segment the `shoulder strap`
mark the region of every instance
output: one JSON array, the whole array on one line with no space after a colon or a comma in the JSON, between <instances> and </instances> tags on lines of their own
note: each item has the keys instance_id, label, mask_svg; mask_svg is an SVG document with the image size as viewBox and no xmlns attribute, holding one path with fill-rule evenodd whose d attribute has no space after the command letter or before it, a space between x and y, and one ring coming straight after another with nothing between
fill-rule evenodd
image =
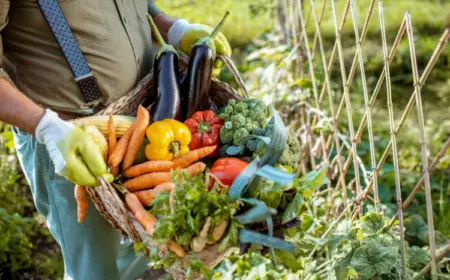
<instances>
[{"instance_id":1,"label":"shoulder strap","mask_svg":"<svg viewBox=\"0 0 450 280\"><path fill-rule=\"evenodd\" d=\"M76 40L63 14L57 0L36 0L59 45L73 73L74 77L80 88L86 103L91 104L98 103L102 97L98 84L85 58L82 53Z\"/></svg>"}]
</instances>

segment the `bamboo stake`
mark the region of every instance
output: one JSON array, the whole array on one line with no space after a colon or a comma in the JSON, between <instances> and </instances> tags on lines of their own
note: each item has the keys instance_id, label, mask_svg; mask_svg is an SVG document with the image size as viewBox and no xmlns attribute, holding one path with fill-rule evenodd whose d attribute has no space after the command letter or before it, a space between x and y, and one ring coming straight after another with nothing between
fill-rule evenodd
<instances>
[{"instance_id":1,"label":"bamboo stake","mask_svg":"<svg viewBox=\"0 0 450 280\"><path fill-rule=\"evenodd\" d=\"M356 192L359 197L362 191L360 183L358 163L356 155L357 155L357 148L355 139L355 135L353 123L352 108L350 98L349 89L349 85L347 82L347 78L343 53L341 39L341 33L339 30L337 23L337 18L335 5L334 0L331 1L332 5L333 19L334 19L335 27L336 38L338 47L338 52L340 64L342 80L344 91L344 95L346 103L348 122L350 133L351 140L353 153L353 161L355 173L356 188ZM361 208L360 214L364 214L363 213Z\"/></svg>"},{"instance_id":2,"label":"bamboo stake","mask_svg":"<svg viewBox=\"0 0 450 280\"><path fill-rule=\"evenodd\" d=\"M311 55L306 28L302 13L301 14L302 8L301 0L297 0L297 7L299 11L300 26L301 26L303 36L305 43L305 48L307 56L309 67L309 71L311 76L311 80L313 87L313 91L316 110L320 111L320 106L318 100L318 94L316 81L315 77L313 61ZM320 135L320 143L322 150L322 156L324 161L328 164L330 163L326 150L325 143L325 138L322 129L319 133ZM331 189L331 184L330 181L327 185L328 188ZM331 191L328 196L330 203L331 201ZM311 11L315 12L313 6Z\"/></svg>"},{"instance_id":3,"label":"bamboo stake","mask_svg":"<svg viewBox=\"0 0 450 280\"><path fill-rule=\"evenodd\" d=\"M318 40L321 58L325 76L325 84L327 91L329 102L330 110L332 118L333 134L334 141L336 146L336 149L338 156L339 181L341 185L343 191L344 207L348 206L347 205L347 187L345 182L345 178L343 172L343 165L341 152L341 148L338 136L337 120L335 114L334 102L333 102L332 98L330 80L328 71L326 71L327 66L326 63L326 57L324 49L323 44L320 28L320 24L317 18L314 5L314 0L310 0L311 5L312 9L313 19L315 23L316 32Z\"/></svg>"},{"instance_id":4,"label":"bamboo stake","mask_svg":"<svg viewBox=\"0 0 450 280\"><path fill-rule=\"evenodd\" d=\"M424 174L426 202L427 210L427 219L429 234L429 238L431 258L431 275L433 280L437 280L436 250L432 204L431 189L430 183L428 161L426 140L425 135L423 109L421 95L421 88L418 70L412 25L410 12L406 12L407 26L407 31L409 42L414 83L415 90L416 106L418 117L418 121L422 154L422 162Z\"/></svg>"},{"instance_id":5,"label":"bamboo stake","mask_svg":"<svg viewBox=\"0 0 450 280\"><path fill-rule=\"evenodd\" d=\"M433 265L432 266L432 262L431 262L421 270L418 274L414 276L412 280L418 280L425 276ZM450 244L448 244L439 254L436 258L436 261L439 262L443 259L449 254L450 254Z\"/></svg>"},{"instance_id":6,"label":"bamboo stake","mask_svg":"<svg viewBox=\"0 0 450 280\"><path fill-rule=\"evenodd\" d=\"M440 39L437 46L424 71L422 74L420 81L420 87L422 87L425 83L431 71L444 48L447 44L450 36L450 29L446 29ZM406 120L415 102L415 91L414 91L409 101L395 130L395 134L397 137ZM391 148L392 148L392 142L390 141L385 149L383 154L378 164L377 171L379 173L381 169L387 158ZM373 180L371 180L368 185L362 198L363 200L368 195L371 189L373 184ZM350 165L350 155L345 164L344 169L344 173L346 174ZM390 63L393 57L390 56ZM380 84L380 89L381 87L382 81ZM372 97L375 95L375 91L374 94ZM349 152L352 154L352 151ZM338 184L339 187L339 181Z\"/></svg>"},{"instance_id":7,"label":"bamboo stake","mask_svg":"<svg viewBox=\"0 0 450 280\"><path fill-rule=\"evenodd\" d=\"M390 74L389 65L389 59L387 45L385 24L384 20L383 11L383 6L381 2L379 2L379 14L383 48L384 62L384 68L386 75L387 104L389 113L389 120L393 155L392 155L394 164L395 180L398 213L399 217L400 235L400 239L402 259L402 275L405 280L407 276L406 271L406 252L404 230L404 225L402 205L402 197L400 181L399 167L397 145L395 132L395 128L393 108L392 95ZM375 189L377 189L376 185L376 181L374 181ZM368 119L370 124L370 114ZM376 170L373 172L376 174Z\"/></svg>"},{"instance_id":8,"label":"bamboo stake","mask_svg":"<svg viewBox=\"0 0 450 280\"><path fill-rule=\"evenodd\" d=\"M357 54L361 76L365 106L365 111L367 116L370 152L371 163L372 177L374 181L374 195L376 212L379 213L380 211L380 204L378 192L378 182L376 168L377 168L376 161L376 154L375 150L373 130L372 121L372 116L371 107L369 103L369 98L366 79L364 61L363 57L359 32L357 15L355 5L355 0L351 0L351 12L353 21L354 31L357 49Z\"/></svg>"},{"instance_id":9,"label":"bamboo stake","mask_svg":"<svg viewBox=\"0 0 450 280\"><path fill-rule=\"evenodd\" d=\"M429 170L430 168L430 172L434 170L436 166L445 154L450 147L450 137L449 137L441 149L437 154L430 165ZM424 184L425 179L423 175L416 185L413 190L405 201L402 206L402 209L405 210L410 204L414 198L415 196ZM387 227L386 230L391 227L392 227L398 216L398 211L393 217Z\"/></svg>"}]
</instances>

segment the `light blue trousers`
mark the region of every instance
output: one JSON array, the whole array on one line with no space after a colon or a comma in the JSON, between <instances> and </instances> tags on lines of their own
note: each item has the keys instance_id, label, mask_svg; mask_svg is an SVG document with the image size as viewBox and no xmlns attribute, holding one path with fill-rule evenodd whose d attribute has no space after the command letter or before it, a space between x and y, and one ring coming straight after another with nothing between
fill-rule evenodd
<instances>
[{"instance_id":1,"label":"light blue trousers","mask_svg":"<svg viewBox=\"0 0 450 280\"><path fill-rule=\"evenodd\" d=\"M44 145L38 143L34 137L14 127L15 141L15 146L20 163L31 188L35 205L37 209L47 220L50 232L61 247L64 260L65 270L64 279L85 280L101 280L138 279L148 268L148 261L145 257L135 255L131 242L122 238L120 233L111 226L98 212L94 205L90 201L87 215L82 224L77 222L77 206L74 196L74 184L55 174L53 165Z\"/></svg>"}]
</instances>

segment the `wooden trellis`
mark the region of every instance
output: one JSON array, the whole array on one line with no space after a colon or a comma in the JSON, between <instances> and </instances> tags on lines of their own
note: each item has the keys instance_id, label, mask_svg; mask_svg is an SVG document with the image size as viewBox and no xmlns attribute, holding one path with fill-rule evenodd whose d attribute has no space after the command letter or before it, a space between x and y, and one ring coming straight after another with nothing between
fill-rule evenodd
<instances>
[{"instance_id":1,"label":"wooden trellis","mask_svg":"<svg viewBox=\"0 0 450 280\"><path fill-rule=\"evenodd\" d=\"M283 31L285 43L292 43L295 47L292 52L302 54L297 56L297 63L307 62L308 66L307 74L299 70L299 75L307 75L312 83L314 109L327 111L332 120L332 133L326 137L321 130L316 137L307 137L314 143L308 143L309 148L320 146L321 154L323 162L330 163L329 153L332 148L337 154L336 161L338 172L337 188L342 190L345 208L330 226L323 237L331 233L338 222L353 210L353 220L357 219L362 213L362 204L373 192L375 211L381 212L378 190L380 172L390 153L394 166L397 213L392 219L389 227L399 220L403 279L406 279L406 257L404 235L403 212L410 204L417 193L423 188L425 192L431 261L414 279L418 279L431 271L432 279L437 279L437 264L450 250L450 244L440 252L437 252L435 238L430 180L430 174L450 147L450 137L444 144L430 164L428 160L428 153L425 133L422 100L422 88L448 42L450 30L445 29L426 66L419 76L411 13L407 11L401 23L396 37L389 51L387 42L383 5L381 1L372 0L368 6L363 25L359 25L358 15L355 5L356 0L347 0L339 22L335 0L273 0L278 14L283 13L282 20L277 21ZM423 175L407 199L403 201L397 141L404 124L415 106L417 113L417 125L420 133L421 159ZM390 66L402 39L408 41L412 71L410 75L414 82L414 89L397 125L394 120ZM383 53L384 67L372 92L368 89L363 49L370 21L377 21L380 28L380 43ZM372 122L372 110L384 83L386 87L388 116L387 120L390 127L391 139L377 163L373 127L377 125ZM350 14L352 20L356 50L349 72L345 62L341 34ZM360 83L365 106L364 115L355 131L354 109L350 92L357 70L360 72ZM326 52L332 45L325 45L322 36L324 13L331 10L335 32L335 41L330 52ZM366 169L356 150L367 127L370 151L370 171ZM330 74L337 66L341 74L340 89L343 93L336 111L332 95ZM338 127L339 123L344 123L349 130L350 144L345 145ZM347 204L347 193L350 184L354 184L357 197ZM350 182L346 182L346 175L352 165L355 178ZM320 87L315 74L319 71L324 72L323 85ZM308 128L317 123L317 117L309 118ZM324 97L328 97L329 109L322 108ZM313 169L316 165L315 157L311 154L310 164ZM313 35L307 32L309 24L313 24ZM318 13L316 7L320 2L320 13ZM345 107L347 119L342 117ZM367 174L361 180L360 173ZM376 14L376 5L378 9L378 20ZM347 148L348 156L343 155ZM315 250L310 255L314 254Z\"/></svg>"}]
</instances>

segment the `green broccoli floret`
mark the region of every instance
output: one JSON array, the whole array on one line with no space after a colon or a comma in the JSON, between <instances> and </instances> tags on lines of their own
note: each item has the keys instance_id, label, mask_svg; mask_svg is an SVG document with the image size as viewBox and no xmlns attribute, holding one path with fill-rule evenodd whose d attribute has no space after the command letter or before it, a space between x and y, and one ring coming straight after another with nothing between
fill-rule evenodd
<instances>
[{"instance_id":1,"label":"green broccoli floret","mask_svg":"<svg viewBox=\"0 0 450 280\"><path fill-rule=\"evenodd\" d=\"M234 106L234 112L236 113L248 113L248 107L247 103L243 102L239 102L241 103L236 104L236 106ZM243 114L245 115L247 114Z\"/></svg>"},{"instance_id":2,"label":"green broccoli floret","mask_svg":"<svg viewBox=\"0 0 450 280\"><path fill-rule=\"evenodd\" d=\"M262 156L264 154L267 147L267 146L263 141L259 141L256 146L255 153Z\"/></svg>"},{"instance_id":3,"label":"green broccoli floret","mask_svg":"<svg viewBox=\"0 0 450 280\"><path fill-rule=\"evenodd\" d=\"M249 111L249 113L248 118L255 122L256 122L262 126L265 124L267 115L266 114L266 113L262 108L258 107L255 108Z\"/></svg>"},{"instance_id":4,"label":"green broccoli floret","mask_svg":"<svg viewBox=\"0 0 450 280\"><path fill-rule=\"evenodd\" d=\"M234 129L238 129L244 127L246 123L246 118L241 114L237 114L232 116L231 116L230 120Z\"/></svg>"},{"instance_id":5,"label":"green broccoli floret","mask_svg":"<svg viewBox=\"0 0 450 280\"><path fill-rule=\"evenodd\" d=\"M244 128L240 128L234 132L233 140L233 144L235 145L239 145L239 140L244 137L248 136L251 133Z\"/></svg>"},{"instance_id":6,"label":"green broccoli floret","mask_svg":"<svg viewBox=\"0 0 450 280\"><path fill-rule=\"evenodd\" d=\"M259 142L260 141L256 139L252 139L247 142L246 147L252 152L254 152L256 149Z\"/></svg>"},{"instance_id":7,"label":"green broccoli floret","mask_svg":"<svg viewBox=\"0 0 450 280\"><path fill-rule=\"evenodd\" d=\"M288 135L285 148L277 161L278 164L284 165L296 168L300 160L301 150L301 145L299 140L290 132L288 132ZM253 157L259 156L261 157L266 152L267 146L263 141L255 139L258 142L254 151L253 149ZM273 122L268 122L270 123L266 126L265 133L265 137L271 137L273 132ZM256 144L251 144L254 145Z\"/></svg>"},{"instance_id":8,"label":"green broccoli floret","mask_svg":"<svg viewBox=\"0 0 450 280\"><path fill-rule=\"evenodd\" d=\"M253 131L256 130L260 128L258 124L258 123L250 121L247 121L244 126L244 128L248 131L253 134Z\"/></svg>"},{"instance_id":9,"label":"green broccoli floret","mask_svg":"<svg viewBox=\"0 0 450 280\"><path fill-rule=\"evenodd\" d=\"M245 99L243 102L247 103L248 107L248 109L252 110L257 107L263 108L263 109L267 110L267 107L263 101L258 99L252 98L247 98L249 99Z\"/></svg>"},{"instance_id":10,"label":"green broccoli floret","mask_svg":"<svg viewBox=\"0 0 450 280\"><path fill-rule=\"evenodd\" d=\"M263 128L257 127L259 128L254 129L252 132L253 135L261 136L265 136L265 130Z\"/></svg>"},{"instance_id":11,"label":"green broccoli floret","mask_svg":"<svg viewBox=\"0 0 450 280\"><path fill-rule=\"evenodd\" d=\"M235 130L232 128L226 128L225 126L221 129L220 134L220 139L222 143L227 144L231 143L233 140Z\"/></svg>"},{"instance_id":12,"label":"green broccoli floret","mask_svg":"<svg viewBox=\"0 0 450 280\"><path fill-rule=\"evenodd\" d=\"M242 137L248 136L254 131L258 133L262 136L264 135L261 131L265 125L267 108L264 102L260 101L261 100L250 98L252 99L245 99L241 102L237 102L234 100L230 100L227 105L221 108L221 113L219 116L225 123L221 131L220 139L222 143L227 144L233 143L236 145Z\"/></svg>"}]
</instances>

